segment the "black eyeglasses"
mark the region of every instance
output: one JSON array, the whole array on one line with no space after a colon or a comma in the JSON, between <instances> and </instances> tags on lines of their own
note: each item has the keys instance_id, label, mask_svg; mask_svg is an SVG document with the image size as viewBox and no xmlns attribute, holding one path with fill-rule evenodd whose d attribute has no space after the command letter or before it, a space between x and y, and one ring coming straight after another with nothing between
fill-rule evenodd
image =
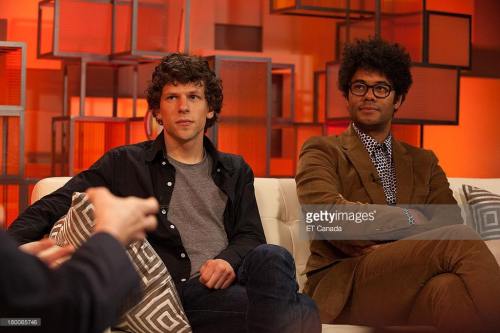
<instances>
[{"instance_id":1,"label":"black eyeglasses","mask_svg":"<svg viewBox=\"0 0 500 333\"><path fill-rule=\"evenodd\" d=\"M355 82L350 84L349 89L352 94L358 96L365 96L371 87L373 93L375 97L380 98L386 98L391 93L392 89L390 85L383 83L378 83L374 85L369 85L363 82Z\"/></svg>"}]
</instances>

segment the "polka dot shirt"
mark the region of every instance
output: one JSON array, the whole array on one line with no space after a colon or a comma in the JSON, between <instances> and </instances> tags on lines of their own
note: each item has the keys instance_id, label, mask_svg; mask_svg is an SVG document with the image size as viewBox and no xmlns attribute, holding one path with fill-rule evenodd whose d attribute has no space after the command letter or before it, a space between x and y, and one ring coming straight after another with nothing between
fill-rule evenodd
<instances>
[{"instance_id":1,"label":"polka dot shirt","mask_svg":"<svg viewBox=\"0 0 500 333\"><path fill-rule=\"evenodd\" d=\"M359 130L357 126L353 123L351 124L358 135L364 146L368 152L372 162L376 169L381 180L386 199L388 205L396 205L396 182L395 169L392 157L392 134L390 133L382 143L378 143L375 139Z\"/></svg>"}]
</instances>

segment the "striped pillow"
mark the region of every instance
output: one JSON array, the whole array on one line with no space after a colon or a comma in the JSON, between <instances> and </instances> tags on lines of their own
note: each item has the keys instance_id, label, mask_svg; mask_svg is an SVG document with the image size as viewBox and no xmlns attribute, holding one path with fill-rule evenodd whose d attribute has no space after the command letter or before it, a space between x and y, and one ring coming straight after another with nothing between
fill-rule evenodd
<instances>
[{"instance_id":1,"label":"striped pillow","mask_svg":"<svg viewBox=\"0 0 500 333\"><path fill-rule=\"evenodd\" d=\"M176 290L173 280L166 267L149 242L145 240L132 243L126 250L139 275L144 292L143 298L124 314L116 328L124 331L142 333L177 332L192 332ZM49 237L54 239L59 246L70 244L76 248L83 244L91 235L94 224L94 207L88 200L86 194L75 192L72 198L72 204L66 215L56 222L51 231Z\"/></svg>"},{"instance_id":2,"label":"striped pillow","mask_svg":"<svg viewBox=\"0 0 500 333\"><path fill-rule=\"evenodd\" d=\"M500 195L492 193L483 189L468 185L463 185L463 190L472 218L472 225L481 236L483 240L500 239Z\"/></svg>"}]
</instances>

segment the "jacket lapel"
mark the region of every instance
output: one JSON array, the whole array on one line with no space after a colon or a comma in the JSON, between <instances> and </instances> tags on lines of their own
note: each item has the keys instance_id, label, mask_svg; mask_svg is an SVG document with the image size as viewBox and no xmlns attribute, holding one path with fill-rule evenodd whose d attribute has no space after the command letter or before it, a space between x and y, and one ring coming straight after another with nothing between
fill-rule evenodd
<instances>
[{"instance_id":1,"label":"jacket lapel","mask_svg":"<svg viewBox=\"0 0 500 333\"><path fill-rule=\"evenodd\" d=\"M341 143L346 155L360 176L363 186L367 191L372 203L377 204L385 204L386 202L385 196L380 178L373 164L367 151L353 129L351 124L347 130L343 132L340 138Z\"/></svg>"},{"instance_id":2,"label":"jacket lapel","mask_svg":"<svg viewBox=\"0 0 500 333\"><path fill-rule=\"evenodd\" d=\"M408 204L412 202L410 202L413 186L413 167L412 158L405 147L398 141L393 138L392 144L393 148L393 160L395 164L396 175L397 193L397 204Z\"/></svg>"}]
</instances>

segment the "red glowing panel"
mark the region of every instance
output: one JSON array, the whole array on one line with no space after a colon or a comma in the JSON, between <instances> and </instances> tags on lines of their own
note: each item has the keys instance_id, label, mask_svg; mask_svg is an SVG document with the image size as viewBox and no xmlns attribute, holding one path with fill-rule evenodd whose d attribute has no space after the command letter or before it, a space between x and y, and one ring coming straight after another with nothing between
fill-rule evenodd
<instances>
[{"instance_id":1,"label":"red glowing panel","mask_svg":"<svg viewBox=\"0 0 500 333\"><path fill-rule=\"evenodd\" d=\"M447 12L465 14L474 14L474 9L476 0L466 0L454 1L432 0L426 0L426 9L429 10Z\"/></svg>"},{"instance_id":2,"label":"red glowing panel","mask_svg":"<svg viewBox=\"0 0 500 333\"><path fill-rule=\"evenodd\" d=\"M88 168L109 149L126 144L126 124L123 122L101 122L79 121L75 125L75 143L74 166L74 172L77 173Z\"/></svg>"},{"instance_id":3,"label":"red glowing panel","mask_svg":"<svg viewBox=\"0 0 500 333\"><path fill-rule=\"evenodd\" d=\"M500 178L500 137L498 133L498 124L500 120L500 115L498 111L498 91L500 91L500 79L486 78L462 77L460 81L461 88L460 93L460 113L459 124L455 126L425 126L424 131L424 145L426 149L432 149L436 154L448 177L485 178Z\"/></svg>"},{"instance_id":4,"label":"red glowing panel","mask_svg":"<svg viewBox=\"0 0 500 333\"><path fill-rule=\"evenodd\" d=\"M350 7L350 17L368 17L373 15L374 7L374 1L354 0L297 0L293 1L289 0L275 0L271 2L272 10L284 10L286 13L296 15L302 15L330 17L345 17L347 14L347 8Z\"/></svg>"},{"instance_id":5,"label":"red glowing panel","mask_svg":"<svg viewBox=\"0 0 500 333\"><path fill-rule=\"evenodd\" d=\"M85 116L112 116L113 104L113 98L109 97L87 97L85 100ZM117 117L133 117L133 98L118 98L117 103ZM146 99L142 98L137 100L136 111L136 117L143 117L147 111L148 108ZM75 96L70 98L70 114L75 116L79 114L80 104L80 98Z\"/></svg>"},{"instance_id":6,"label":"red glowing panel","mask_svg":"<svg viewBox=\"0 0 500 333\"><path fill-rule=\"evenodd\" d=\"M21 106L21 82L22 52L21 48L9 47L0 46L0 105Z\"/></svg>"},{"instance_id":7,"label":"red glowing panel","mask_svg":"<svg viewBox=\"0 0 500 333\"><path fill-rule=\"evenodd\" d=\"M454 123L457 121L458 99L458 84L459 74L456 69L441 68L414 64L411 69L413 79L413 83L407 96L400 109L395 113L395 122L406 123ZM328 63L326 73L327 90L326 107L327 119L340 120L349 120L350 118L345 99L337 87L339 65L334 63Z\"/></svg>"},{"instance_id":8,"label":"red glowing panel","mask_svg":"<svg viewBox=\"0 0 500 333\"><path fill-rule=\"evenodd\" d=\"M129 143L131 144L140 142L148 140L145 129L144 118L140 118L138 119L130 122L130 138Z\"/></svg>"},{"instance_id":9,"label":"red glowing panel","mask_svg":"<svg viewBox=\"0 0 500 333\"><path fill-rule=\"evenodd\" d=\"M283 9L291 7L294 7L296 4L296 0L272 0L272 8L276 10Z\"/></svg>"},{"instance_id":10,"label":"red glowing panel","mask_svg":"<svg viewBox=\"0 0 500 333\"><path fill-rule=\"evenodd\" d=\"M292 90L293 88L294 72L291 67L282 68L278 67L272 69L272 114L273 118L282 118L291 120L292 114L292 100L294 91Z\"/></svg>"},{"instance_id":11,"label":"red glowing panel","mask_svg":"<svg viewBox=\"0 0 500 333\"><path fill-rule=\"evenodd\" d=\"M107 55L111 53L111 34L112 12L112 3L80 0L70 0L68 1L59 1L60 10L59 21L59 36L57 36L59 45L58 51L66 53L79 54L86 53L103 55ZM88 18L92 18L90 25Z\"/></svg>"},{"instance_id":12,"label":"red glowing panel","mask_svg":"<svg viewBox=\"0 0 500 333\"><path fill-rule=\"evenodd\" d=\"M333 121L328 123L326 131L327 131L327 135L339 135L343 132L348 128L350 122L348 121Z\"/></svg>"},{"instance_id":13,"label":"red glowing panel","mask_svg":"<svg viewBox=\"0 0 500 333\"><path fill-rule=\"evenodd\" d=\"M2 174L11 175L19 175L20 159L19 153L20 149L19 142L19 117L12 117L2 116L0 119L0 164L2 167L0 171ZM7 129L7 136L3 132L6 127ZM7 151L2 151L5 147Z\"/></svg>"},{"instance_id":14,"label":"red glowing panel","mask_svg":"<svg viewBox=\"0 0 500 333\"><path fill-rule=\"evenodd\" d=\"M132 10L131 1L116 1L115 4L115 23L114 27L115 31L115 43L113 53L120 53L129 52L131 48L132 29L132 25L131 21L132 17Z\"/></svg>"},{"instance_id":15,"label":"red glowing panel","mask_svg":"<svg viewBox=\"0 0 500 333\"><path fill-rule=\"evenodd\" d=\"M19 185L0 185L0 203L3 207L5 212L5 227L8 227L19 214Z\"/></svg>"},{"instance_id":16,"label":"red glowing panel","mask_svg":"<svg viewBox=\"0 0 500 333\"><path fill-rule=\"evenodd\" d=\"M112 52L118 55L131 55L160 56L165 55L170 52L176 52L182 49L184 40L184 16L185 12L183 0L138 0L134 1L117 1L115 5L115 48ZM137 3L137 10L134 17L133 5Z\"/></svg>"},{"instance_id":17,"label":"red glowing panel","mask_svg":"<svg viewBox=\"0 0 500 333\"><path fill-rule=\"evenodd\" d=\"M320 72L315 72L314 75L314 111L316 116L316 120L321 123L325 122L326 110L325 104L326 100L326 75L324 71Z\"/></svg>"},{"instance_id":18,"label":"red glowing panel","mask_svg":"<svg viewBox=\"0 0 500 333\"><path fill-rule=\"evenodd\" d=\"M416 125L393 124L391 130L393 134L396 139L417 147L420 146L420 126Z\"/></svg>"},{"instance_id":19,"label":"red glowing panel","mask_svg":"<svg viewBox=\"0 0 500 333\"><path fill-rule=\"evenodd\" d=\"M40 9L41 15L39 24L40 26L40 38L38 46L40 54L45 54L53 52L53 47L54 25L54 17L55 13L54 8L54 2L44 4L40 3Z\"/></svg>"},{"instance_id":20,"label":"red glowing panel","mask_svg":"<svg viewBox=\"0 0 500 333\"><path fill-rule=\"evenodd\" d=\"M265 125L253 124L247 124L243 121L236 123L229 123L223 120L218 125L218 146L221 151L238 154L243 156L245 160L251 167L256 177L262 177L266 176L266 139L267 131Z\"/></svg>"},{"instance_id":21,"label":"red glowing panel","mask_svg":"<svg viewBox=\"0 0 500 333\"><path fill-rule=\"evenodd\" d=\"M286 158L272 158L270 162L270 176L273 177L293 177L295 174L295 161L294 159Z\"/></svg>"},{"instance_id":22,"label":"red glowing panel","mask_svg":"<svg viewBox=\"0 0 500 333\"><path fill-rule=\"evenodd\" d=\"M463 15L445 15L437 13L429 13L429 63L435 64L451 65L465 67L470 67L470 58L471 38L470 31L471 17Z\"/></svg>"},{"instance_id":23,"label":"red glowing panel","mask_svg":"<svg viewBox=\"0 0 500 333\"><path fill-rule=\"evenodd\" d=\"M220 117L220 122L218 126L218 147L223 151L243 155L245 159L253 169L256 176L266 176L267 137L268 133L266 123L268 108L268 83L270 78L271 64L269 59L257 59L253 60L246 58L230 57L232 58L216 57L218 73L224 84L224 105Z\"/></svg>"},{"instance_id":24,"label":"red glowing panel","mask_svg":"<svg viewBox=\"0 0 500 333\"><path fill-rule=\"evenodd\" d=\"M277 177L289 177L293 176L295 172L296 136L295 129L290 125L283 127L274 128L271 133L271 151L270 172L270 176Z\"/></svg>"},{"instance_id":25,"label":"red glowing panel","mask_svg":"<svg viewBox=\"0 0 500 333\"><path fill-rule=\"evenodd\" d=\"M346 104L346 100L342 93L338 88L337 80L338 81L339 64L335 63L327 63L326 68L326 115L327 119L349 119L349 115Z\"/></svg>"},{"instance_id":26,"label":"red glowing panel","mask_svg":"<svg viewBox=\"0 0 500 333\"><path fill-rule=\"evenodd\" d=\"M371 36L375 36L375 20L362 20L358 21L350 21L349 30L349 41L351 42L357 39L365 39ZM338 35L337 45L339 52L339 56L341 56L341 51L344 47L347 39L346 31L347 33L347 26L344 22L343 24L337 24L337 37Z\"/></svg>"},{"instance_id":27,"label":"red glowing panel","mask_svg":"<svg viewBox=\"0 0 500 333\"><path fill-rule=\"evenodd\" d=\"M297 135L296 142L296 160L298 161L303 144L310 138L316 136L322 136L323 134L323 126L321 125L300 125L302 126L297 126L296 131Z\"/></svg>"},{"instance_id":28,"label":"red glowing panel","mask_svg":"<svg viewBox=\"0 0 500 333\"><path fill-rule=\"evenodd\" d=\"M383 17L381 24L381 34L383 38L389 41L398 43L404 46L410 55L413 62L418 62L422 61L423 43L423 17L422 13L415 13L417 14L400 15L396 15Z\"/></svg>"},{"instance_id":29,"label":"red glowing panel","mask_svg":"<svg viewBox=\"0 0 500 333\"><path fill-rule=\"evenodd\" d=\"M417 62L422 61L423 42L423 0L406 0L404 1L382 1L382 10L381 37L390 41L402 44L410 54L412 61Z\"/></svg>"},{"instance_id":30,"label":"red glowing panel","mask_svg":"<svg viewBox=\"0 0 500 333\"><path fill-rule=\"evenodd\" d=\"M439 68L420 66L415 65L411 68L413 79L413 84L405 100L400 109L396 113L394 118L398 121L403 121L417 123L456 123L458 120L458 83L459 78L458 71L454 69Z\"/></svg>"}]
</instances>

